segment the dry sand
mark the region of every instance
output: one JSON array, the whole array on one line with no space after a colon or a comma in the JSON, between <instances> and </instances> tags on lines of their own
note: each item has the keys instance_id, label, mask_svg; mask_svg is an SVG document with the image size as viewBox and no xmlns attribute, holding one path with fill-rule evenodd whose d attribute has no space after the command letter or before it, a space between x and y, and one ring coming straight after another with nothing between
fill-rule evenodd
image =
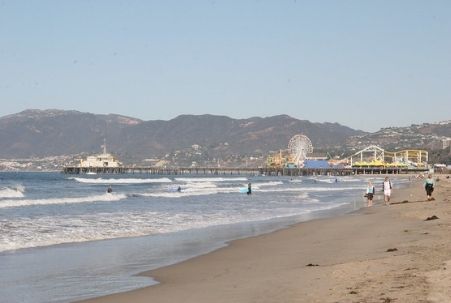
<instances>
[{"instance_id":1,"label":"dry sand","mask_svg":"<svg viewBox=\"0 0 451 303\"><path fill-rule=\"evenodd\" d=\"M441 176L434 192L435 201L427 202L422 181L414 181L410 189L394 190L391 207L383 206L380 195L375 202L376 206L338 217L301 223L286 229L256 237L233 241L229 246L208 254L175 265L144 273L160 281L159 285L90 300L85 302L185 302L201 303L232 302L319 302L323 303L332 302L451 302L451 185L450 179ZM436 220L424 221L433 215L438 216Z\"/></svg>"}]
</instances>

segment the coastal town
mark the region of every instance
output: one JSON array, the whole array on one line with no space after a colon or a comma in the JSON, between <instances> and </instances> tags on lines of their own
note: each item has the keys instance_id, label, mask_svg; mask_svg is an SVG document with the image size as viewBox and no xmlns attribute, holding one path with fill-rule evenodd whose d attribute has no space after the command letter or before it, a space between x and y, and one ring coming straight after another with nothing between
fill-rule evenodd
<instances>
[{"instance_id":1,"label":"coastal town","mask_svg":"<svg viewBox=\"0 0 451 303\"><path fill-rule=\"evenodd\" d=\"M427 169L435 169L440 172L449 169L449 160L451 156L451 137L435 135L430 129L450 129L451 121L445 121L433 124L427 123L420 125L413 125L409 127L394 127L384 128L377 132L360 136L356 136L348 138L345 145L340 149L320 149L309 155L308 159L317 159L328 160L331 165L342 164L350 167L350 163L345 161L354 154L359 153L359 147L362 151L369 146L373 145L389 149L398 154L403 150L420 150L425 147L428 152L428 157L426 161L419 159L427 163ZM115 157L121 157L122 162L116 166L164 168L194 168L198 167L205 168L259 168L279 166L290 166L303 167L303 165L290 163L289 155L285 156L282 164L281 150L268 153L260 152L249 154L230 154L222 156L210 157L211 152L208 147L197 144L193 144L187 147L167 153L158 158L147 158L130 162L118 155ZM66 167L86 167L93 166L101 167L105 165L81 164L92 155L85 153L76 155L65 155L41 157L0 159L0 170L5 171L61 171ZM224 142L224 147L228 148L228 143ZM101 148L107 147L105 141ZM388 162L394 162L393 158Z\"/></svg>"},{"instance_id":2,"label":"coastal town","mask_svg":"<svg viewBox=\"0 0 451 303\"><path fill-rule=\"evenodd\" d=\"M0 303L451 303L451 1L323 1L301 0L277 1L102 1L0 0Z\"/></svg>"}]
</instances>

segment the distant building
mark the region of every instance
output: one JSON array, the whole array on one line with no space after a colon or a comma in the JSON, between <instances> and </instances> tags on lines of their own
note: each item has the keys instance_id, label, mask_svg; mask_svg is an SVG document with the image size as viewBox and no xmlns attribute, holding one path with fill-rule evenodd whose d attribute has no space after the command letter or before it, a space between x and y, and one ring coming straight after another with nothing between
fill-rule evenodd
<instances>
[{"instance_id":1,"label":"distant building","mask_svg":"<svg viewBox=\"0 0 451 303\"><path fill-rule=\"evenodd\" d=\"M325 169L330 168L330 165L328 161L326 160L312 160L308 159L304 161L304 168L308 168L319 169L323 168Z\"/></svg>"},{"instance_id":2,"label":"distant building","mask_svg":"<svg viewBox=\"0 0 451 303\"><path fill-rule=\"evenodd\" d=\"M91 167L95 168L110 167L121 167L122 163L117 160L112 154L107 153L106 149L106 145L104 142L103 147L103 152L104 153L91 156L88 156L86 159L82 159L80 162L79 167L83 167L86 168Z\"/></svg>"}]
</instances>

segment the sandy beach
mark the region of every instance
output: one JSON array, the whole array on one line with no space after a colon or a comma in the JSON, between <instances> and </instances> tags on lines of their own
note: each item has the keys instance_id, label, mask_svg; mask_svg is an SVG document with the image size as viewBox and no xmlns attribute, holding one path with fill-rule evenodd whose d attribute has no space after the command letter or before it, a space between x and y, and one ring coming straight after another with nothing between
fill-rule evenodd
<instances>
[{"instance_id":1,"label":"sandy beach","mask_svg":"<svg viewBox=\"0 0 451 303\"><path fill-rule=\"evenodd\" d=\"M156 279L161 284L129 292L83 301L88 302L194 302L198 303L225 302L432 302L451 302L451 243L449 239L451 228L451 181L441 174L433 195L436 200L427 202L422 180L413 181L410 188L394 190L390 207L383 206L383 197L379 194L376 198L374 207L362 209L354 213L326 219L320 219L298 224L288 228L260 236L234 241L226 247L205 255L174 265L143 273ZM425 220L433 216L439 219Z\"/></svg>"}]
</instances>

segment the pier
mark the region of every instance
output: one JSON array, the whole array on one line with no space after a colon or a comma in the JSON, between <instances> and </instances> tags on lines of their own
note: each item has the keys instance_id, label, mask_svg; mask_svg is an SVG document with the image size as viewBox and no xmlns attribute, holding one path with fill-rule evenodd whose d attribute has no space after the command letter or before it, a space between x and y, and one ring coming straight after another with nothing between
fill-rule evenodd
<instances>
[{"instance_id":1,"label":"pier","mask_svg":"<svg viewBox=\"0 0 451 303\"><path fill-rule=\"evenodd\" d=\"M423 173L428 169L412 169L391 167L347 168L275 168L269 167L251 168L201 167L184 167L172 168L150 167L123 166L119 167L82 167L74 166L72 167L64 167L63 173L68 174L139 174L162 175L246 175L269 176L305 176L316 175L339 176L370 174L406 174L410 173L414 174Z\"/></svg>"}]
</instances>

